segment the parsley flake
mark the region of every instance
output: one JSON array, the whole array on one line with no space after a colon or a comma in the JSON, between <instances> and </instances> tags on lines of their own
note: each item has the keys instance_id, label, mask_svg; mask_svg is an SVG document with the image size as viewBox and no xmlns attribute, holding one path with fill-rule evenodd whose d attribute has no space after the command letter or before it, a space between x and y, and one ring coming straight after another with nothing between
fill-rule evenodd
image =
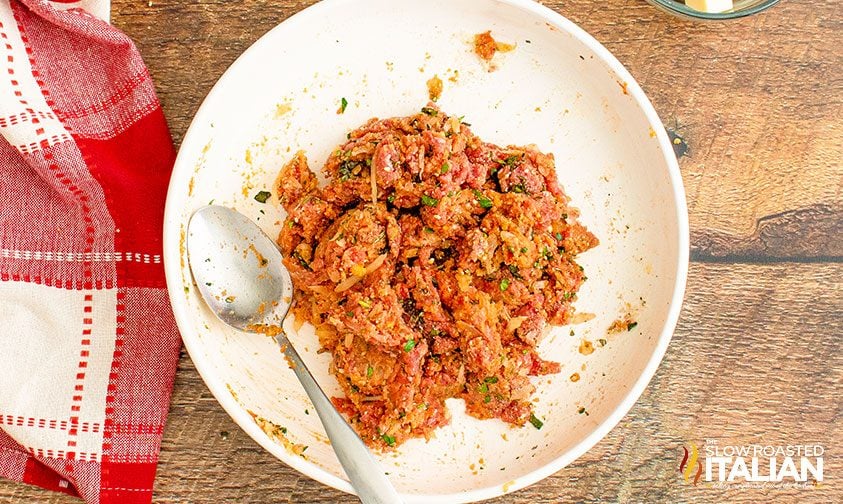
<instances>
[{"instance_id":1,"label":"parsley flake","mask_svg":"<svg viewBox=\"0 0 843 504\"><path fill-rule=\"evenodd\" d=\"M405 344L403 348L405 352L409 352L413 350L413 349L416 345L416 343L413 339L409 339Z\"/></svg>"},{"instance_id":2,"label":"parsley flake","mask_svg":"<svg viewBox=\"0 0 843 504\"><path fill-rule=\"evenodd\" d=\"M438 199L432 197L427 195L422 195L421 200L422 204L432 207L437 205L438 203Z\"/></svg>"},{"instance_id":3,"label":"parsley flake","mask_svg":"<svg viewBox=\"0 0 843 504\"><path fill-rule=\"evenodd\" d=\"M473 192L479 204L482 208L487 209L491 208L493 205L492 200L487 197L480 191L475 189Z\"/></svg>"},{"instance_id":4,"label":"parsley flake","mask_svg":"<svg viewBox=\"0 0 843 504\"><path fill-rule=\"evenodd\" d=\"M265 204L270 197L271 197L271 193L268 191L264 191L262 190L257 193L254 197L254 199L260 203Z\"/></svg>"}]
</instances>

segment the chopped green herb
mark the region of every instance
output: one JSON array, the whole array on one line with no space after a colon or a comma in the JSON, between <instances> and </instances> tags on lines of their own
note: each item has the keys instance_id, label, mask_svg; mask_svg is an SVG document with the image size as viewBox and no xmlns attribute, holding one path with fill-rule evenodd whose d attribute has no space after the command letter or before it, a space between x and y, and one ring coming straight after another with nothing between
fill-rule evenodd
<instances>
[{"instance_id":1,"label":"chopped green herb","mask_svg":"<svg viewBox=\"0 0 843 504\"><path fill-rule=\"evenodd\" d=\"M519 163L523 156L513 155L511 155L506 158L505 159L502 164L504 164L511 167L521 163Z\"/></svg>"},{"instance_id":2,"label":"chopped green herb","mask_svg":"<svg viewBox=\"0 0 843 504\"><path fill-rule=\"evenodd\" d=\"M498 382L498 378L495 376L489 376L491 377L486 377L484 380L484 382L493 384Z\"/></svg>"},{"instance_id":3,"label":"chopped green herb","mask_svg":"<svg viewBox=\"0 0 843 504\"><path fill-rule=\"evenodd\" d=\"M491 397L490 395L486 395L484 398L483 402L485 403L489 403L491 401Z\"/></svg>"},{"instance_id":4,"label":"chopped green herb","mask_svg":"<svg viewBox=\"0 0 843 504\"><path fill-rule=\"evenodd\" d=\"M506 278L505 278L503 279L502 279L499 286L501 291L506 291L508 288L510 284L510 280Z\"/></svg>"},{"instance_id":5,"label":"chopped green herb","mask_svg":"<svg viewBox=\"0 0 843 504\"><path fill-rule=\"evenodd\" d=\"M371 308L372 304L371 300L367 298L363 298L359 300L358 299L358 304L362 307L367 309Z\"/></svg>"},{"instance_id":6,"label":"chopped green herb","mask_svg":"<svg viewBox=\"0 0 843 504\"><path fill-rule=\"evenodd\" d=\"M434 233L434 231L433 229L429 227L425 227L424 230L425 232L430 233Z\"/></svg>"},{"instance_id":7,"label":"chopped green herb","mask_svg":"<svg viewBox=\"0 0 843 504\"><path fill-rule=\"evenodd\" d=\"M341 99L341 104L339 112L340 114L344 113L348 105L348 102L346 98L344 97L342 98Z\"/></svg>"},{"instance_id":8,"label":"chopped green herb","mask_svg":"<svg viewBox=\"0 0 843 504\"><path fill-rule=\"evenodd\" d=\"M627 324L627 330L630 331L635 328L638 324L637 322L631 322Z\"/></svg>"},{"instance_id":9,"label":"chopped green herb","mask_svg":"<svg viewBox=\"0 0 843 504\"><path fill-rule=\"evenodd\" d=\"M352 311L347 311L346 314L346 316L350 318L354 316L354 312Z\"/></svg>"},{"instance_id":10,"label":"chopped green herb","mask_svg":"<svg viewBox=\"0 0 843 504\"><path fill-rule=\"evenodd\" d=\"M528 251L527 247L522 247L520 250L521 253L526 253Z\"/></svg>"},{"instance_id":11,"label":"chopped green herb","mask_svg":"<svg viewBox=\"0 0 843 504\"><path fill-rule=\"evenodd\" d=\"M299 263L302 267L310 271L312 271L310 265L299 253L294 251L292 254L293 258L295 258Z\"/></svg>"},{"instance_id":12,"label":"chopped green herb","mask_svg":"<svg viewBox=\"0 0 843 504\"><path fill-rule=\"evenodd\" d=\"M346 160L341 163L339 168L338 173L340 180L344 182L348 180L352 177L354 168L358 166L358 163Z\"/></svg>"},{"instance_id":13,"label":"chopped green herb","mask_svg":"<svg viewBox=\"0 0 843 504\"><path fill-rule=\"evenodd\" d=\"M212 286L212 282L206 282L206 286Z\"/></svg>"},{"instance_id":14,"label":"chopped green herb","mask_svg":"<svg viewBox=\"0 0 843 504\"><path fill-rule=\"evenodd\" d=\"M422 204L426 205L427 206L435 206L438 204L438 200L435 198L431 197L427 195L422 195L421 200Z\"/></svg>"},{"instance_id":15,"label":"chopped green herb","mask_svg":"<svg viewBox=\"0 0 843 504\"><path fill-rule=\"evenodd\" d=\"M403 348L405 352L409 352L413 350L413 349L416 345L416 343L413 339L409 339L405 344Z\"/></svg>"},{"instance_id":16,"label":"chopped green herb","mask_svg":"<svg viewBox=\"0 0 843 504\"><path fill-rule=\"evenodd\" d=\"M306 415L309 415L309 411L310 410L306 409L304 411Z\"/></svg>"},{"instance_id":17,"label":"chopped green herb","mask_svg":"<svg viewBox=\"0 0 843 504\"><path fill-rule=\"evenodd\" d=\"M287 222L287 226L290 228L291 228L295 225L294 224L293 220L288 220Z\"/></svg>"},{"instance_id":18,"label":"chopped green herb","mask_svg":"<svg viewBox=\"0 0 843 504\"><path fill-rule=\"evenodd\" d=\"M441 333L438 329L434 328L430 330L430 336L434 337L440 335Z\"/></svg>"},{"instance_id":19,"label":"chopped green herb","mask_svg":"<svg viewBox=\"0 0 843 504\"><path fill-rule=\"evenodd\" d=\"M517 193L524 193L526 192L525 188L523 184L517 184L513 186L512 187L512 192Z\"/></svg>"},{"instance_id":20,"label":"chopped green herb","mask_svg":"<svg viewBox=\"0 0 843 504\"><path fill-rule=\"evenodd\" d=\"M215 200L216 199L211 199L208 204L209 205L213 205Z\"/></svg>"},{"instance_id":21,"label":"chopped green herb","mask_svg":"<svg viewBox=\"0 0 843 504\"><path fill-rule=\"evenodd\" d=\"M562 233L558 232L555 234L556 239L560 241L563 239Z\"/></svg>"},{"instance_id":22,"label":"chopped green herb","mask_svg":"<svg viewBox=\"0 0 843 504\"><path fill-rule=\"evenodd\" d=\"M571 329L569 333L570 336L575 336L575 333L573 329Z\"/></svg>"},{"instance_id":23,"label":"chopped green herb","mask_svg":"<svg viewBox=\"0 0 843 504\"><path fill-rule=\"evenodd\" d=\"M254 197L254 199L260 203L265 204L270 197L271 197L271 192L261 190Z\"/></svg>"},{"instance_id":24,"label":"chopped green herb","mask_svg":"<svg viewBox=\"0 0 843 504\"><path fill-rule=\"evenodd\" d=\"M387 198L387 200L389 203L393 203L395 199L395 193L391 193Z\"/></svg>"},{"instance_id":25,"label":"chopped green herb","mask_svg":"<svg viewBox=\"0 0 843 504\"><path fill-rule=\"evenodd\" d=\"M422 107L421 112L427 115L432 116L436 116L438 115L438 111L436 109L429 107Z\"/></svg>"},{"instance_id":26,"label":"chopped green herb","mask_svg":"<svg viewBox=\"0 0 843 504\"><path fill-rule=\"evenodd\" d=\"M367 377L372 377L374 370L372 366L368 366L367 368L367 372L366 373Z\"/></svg>"},{"instance_id":27,"label":"chopped green herb","mask_svg":"<svg viewBox=\"0 0 843 504\"><path fill-rule=\"evenodd\" d=\"M607 340L602 338L597 340L598 346L602 347L606 345L607 344Z\"/></svg>"},{"instance_id":28,"label":"chopped green herb","mask_svg":"<svg viewBox=\"0 0 843 504\"><path fill-rule=\"evenodd\" d=\"M382 437L383 441L389 446L394 446L396 442L394 437L390 436L387 434L383 434Z\"/></svg>"},{"instance_id":29,"label":"chopped green herb","mask_svg":"<svg viewBox=\"0 0 843 504\"><path fill-rule=\"evenodd\" d=\"M543 427L544 423L533 414L530 415L529 421L536 429L540 429Z\"/></svg>"},{"instance_id":30,"label":"chopped green herb","mask_svg":"<svg viewBox=\"0 0 843 504\"><path fill-rule=\"evenodd\" d=\"M287 428L282 426L281 425L280 429L283 434L286 434L287 432Z\"/></svg>"},{"instance_id":31,"label":"chopped green herb","mask_svg":"<svg viewBox=\"0 0 843 504\"><path fill-rule=\"evenodd\" d=\"M441 171L440 169L441 174L445 174L449 172L450 167L448 162L444 162L441 167Z\"/></svg>"},{"instance_id":32,"label":"chopped green herb","mask_svg":"<svg viewBox=\"0 0 843 504\"><path fill-rule=\"evenodd\" d=\"M486 394L489 392L488 386L486 383L482 383L478 389L481 393Z\"/></svg>"},{"instance_id":33,"label":"chopped green herb","mask_svg":"<svg viewBox=\"0 0 843 504\"><path fill-rule=\"evenodd\" d=\"M492 207L493 205L492 201L487 197L479 190L474 190L473 192L478 202L481 207L487 209Z\"/></svg>"}]
</instances>

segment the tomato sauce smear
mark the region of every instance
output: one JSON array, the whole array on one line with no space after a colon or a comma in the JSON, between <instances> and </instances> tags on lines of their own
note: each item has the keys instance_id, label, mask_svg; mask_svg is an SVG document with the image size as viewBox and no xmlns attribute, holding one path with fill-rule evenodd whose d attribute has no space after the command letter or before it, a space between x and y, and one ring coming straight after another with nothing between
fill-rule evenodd
<instances>
[{"instance_id":1,"label":"tomato sauce smear","mask_svg":"<svg viewBox=\"0 0 843 504\"><path fill-rule=\"evenodd\" d=\"M293 311L297 321L314 324L323 350L332 353L331 370L346 395L332 400L370 447L388 450L413 437L430 438L436 428L448 424L450 416L444 400L451 398L465 399L468 414L483 419L496 418L520 427L532 417L533 376L558 373L560 364L543 360L536 348L549 326L569 323L578 291L586 277L575 256L599 244L597 238L578 221L579 215L558 183L554 158L532 146L500 146L481 141L460 118L448 115L431 103L414 116L370 120L348 134L348 140L331 154L322 169L328 183L320 185L301 151L281 170L274 189L288 215L277 240L295 285L297 301Z\"/></svg>"}]
</instances>

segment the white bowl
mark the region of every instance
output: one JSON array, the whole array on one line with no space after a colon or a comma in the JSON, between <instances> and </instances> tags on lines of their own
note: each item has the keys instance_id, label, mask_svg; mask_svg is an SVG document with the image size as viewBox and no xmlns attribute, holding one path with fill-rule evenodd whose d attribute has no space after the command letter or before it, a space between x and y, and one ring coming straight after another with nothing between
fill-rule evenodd
<instances>
[{"instance_id":1,"label":"white bowl","mask_svg":"<svg viewBox=\"0 0 843 504\"><path fill-rule=\"evenodd\" d=\"M204 305L192 283L185 256L184 231L191 212L210 201L229 205L254 218L271 237L277 234L283 215L273 204L261 204L252 198L259 190L270 188L280 166L302 148L317 169L349 130L370 118L412 114L428 101L425 81L437 73L446 85L439 104L447 113L465 116L481 139L501 144L534 144L555 154L560 181L582 213L581 219L602 243L578 258L589 278L578 296L577 311L596 314L592 321L554 329L539 349L544 356L564 364L561 374L537 379L535 413L544 420L544 428L512 428L497 420L480 421L465 414L461 400L448 401L454 420L430 441L414 440L379 458L398 490L412 503L463 502L493 497L527 486L563 468L600 440L629 410L652 377L667 348L679 314L687 274L688 240L687 210L680 174L667 136L653 108L633 78L611 54L584 31L551 10L528 0L325 0L297 14L269 32L240 57L216 84L197 114L180 148L167 199L164 245L167 280L176 319L190 356L213 394L242 429L276 457L310 477L343 491L352 492L304 393L272 342L262 336L235 333L218 322ZM339 391L335 379L327 373L329 354L320 354L312 328L306 326L290 337L328 393ZM497 70L491 73L471 51L473 35L490 29L497 39L518 45L514 51L494 56ZM303 457L291 453L255 424L250 411L286 428L288 441L309 446ZM606 336L609 325L630 310L638 324L632 331ZM581 339L608 341L588 357L577 352ZM344 115L336 114L342 97L349 101ZM568 378L576 371L582 378L575 383Z\"/></svg>"}]
</instances>

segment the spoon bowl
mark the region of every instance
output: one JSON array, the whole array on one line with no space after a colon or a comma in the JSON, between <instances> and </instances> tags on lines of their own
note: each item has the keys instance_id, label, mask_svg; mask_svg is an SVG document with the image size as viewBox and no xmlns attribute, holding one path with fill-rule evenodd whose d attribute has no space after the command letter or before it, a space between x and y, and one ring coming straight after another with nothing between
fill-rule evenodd
<instances>
[{"instance_id":1,"label":"spoon bowl","mask_svg":"<svg viewBox=\"0 0 843 504\"><path fill-rule=\"evenodd\" d=\"M213 312L225 323L240 330L246 330L255 326L280 326L289 311L293 296L293 283L287 270L283 265L281 253L270 238L256 225L243 214L222 206L205 206L194 213L189 223L186 244L191 272L196 280L201 295Z\"/></svg>"}]
</instances>

